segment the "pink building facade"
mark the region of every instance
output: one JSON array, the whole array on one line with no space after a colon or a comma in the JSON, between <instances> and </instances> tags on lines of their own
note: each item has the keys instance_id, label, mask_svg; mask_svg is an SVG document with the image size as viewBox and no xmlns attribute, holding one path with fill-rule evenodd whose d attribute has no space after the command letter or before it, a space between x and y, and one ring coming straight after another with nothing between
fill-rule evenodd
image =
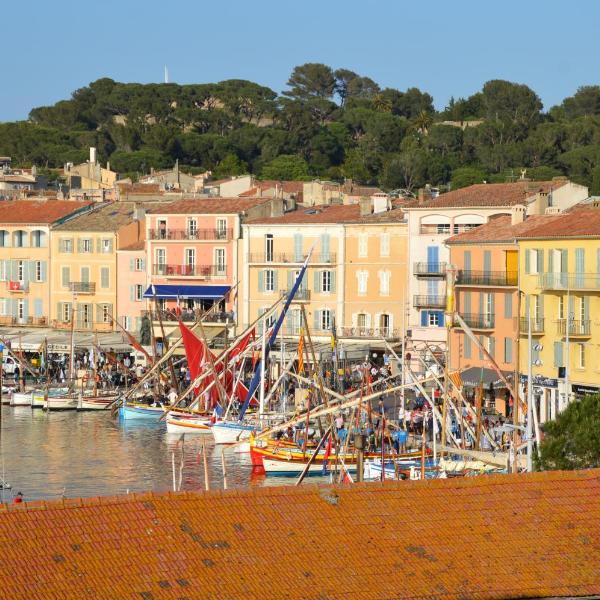
<instances>
[{"instance_id":1,"label":"pink building facade","mask_svg":"<svg viewBox=\"0 0 600 600\"><path fill-rule=\"evenodd\" d=\"M144 293L147 287L146 260L145 242L142 240L131 245L117 250L117 271L119 275L117 279L117 312L119 320L119 324L132 334L139 334L141 326L141 321L146 309L147 302L144 298Z\"/></svg>"},{"instance_id":2,"label":"pink building facade","mask_svg":"<svg viewBox=\"0 0 600 600\"><path fill-rule=\"evenodd\" d=\"M146 215L146 258L148 281L144 296L154 308L163 310L168 318L178 303L186 318L190 320L212 307L215 302L219 303L218 313L226 313L234 320L237 313L236 294L228 294L229 290L237 284L239 266L238 243L241 233L241 223L244 218L257 217L270 214L272 200L263 198L229 199L212 199L182 200L154 210Z\"/></svg>"}]
</instances>

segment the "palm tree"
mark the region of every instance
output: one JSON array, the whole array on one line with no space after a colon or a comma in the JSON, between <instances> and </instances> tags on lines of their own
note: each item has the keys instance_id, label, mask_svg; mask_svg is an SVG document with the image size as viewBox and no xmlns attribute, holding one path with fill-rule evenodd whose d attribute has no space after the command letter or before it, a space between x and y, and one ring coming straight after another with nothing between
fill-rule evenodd
<instances>
[{"instance_id":1,"label":"palm tree","mask_svg":"<svg viewBox=\"0 0 600 600\"><path fill-rule=\"evenodd\" d=\"M427 112L423 110L417 116L414 121L413 126L415 130L422 134L427 135L430 128L433 123L433 118Z\"/></svg>"},{"instance_id":2,"label":"palm tree","mask_svg":"<svg viewBox=\"0 0 600 600\"><path fill-rule=\"evenodd\" d=\"M391 112L392 108L391 101L387 98L381 93L377 93L373 98L372 102L375 109L382 112Z\"/></svg>"}]
</instances>

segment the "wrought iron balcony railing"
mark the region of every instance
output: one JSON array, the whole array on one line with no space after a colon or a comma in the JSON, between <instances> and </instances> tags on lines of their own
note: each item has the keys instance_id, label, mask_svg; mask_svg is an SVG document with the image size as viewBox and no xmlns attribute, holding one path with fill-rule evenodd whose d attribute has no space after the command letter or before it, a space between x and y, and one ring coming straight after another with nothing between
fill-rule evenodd
<instances>
[{"instance_id":1,"label":"wrought iron balcony railing","mask_svg":"<svg viewBox=\"0 0 600 600\"><path fill-rule=\"evenodd\" d=\"M233 236L233 229L168 229L155 229L149 231L149 240L164 240L168 241L187 240L225 240L223 241L231 240Z\"/></svg>"},{"instance_id":2,"label":"wrought iron balcony railing","mask_svg":"<svg viewBox=\"0 0 600 600\"><path fill-rule=\"evenodd\" d=\"M516 271L490 271L468 270L459 270L457 274L456 285L492 286L517 286L518 274Z\"/></svg>"}]
</instances>

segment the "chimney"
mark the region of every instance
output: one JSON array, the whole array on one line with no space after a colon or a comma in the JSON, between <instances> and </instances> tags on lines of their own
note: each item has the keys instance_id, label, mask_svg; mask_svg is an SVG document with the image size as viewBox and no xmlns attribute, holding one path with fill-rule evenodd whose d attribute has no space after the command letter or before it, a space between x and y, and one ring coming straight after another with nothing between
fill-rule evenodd
<instances>
[{"instance_id":1,"label":"chimney","mask_svg":"<svg viewBox=\"0 0 600 600\"><path fill-rule=\"evenodd\" d=\"M111 162L107 161L106 166L106 170L109 171L110 171L110 163Z\"/></svg>"},{"instance_id":2,"label":"chimney","mask_svg":"<svg viewBox=\"0 0 600 600\"><path fill-rule=\"evenodd\" d=\"M146 211L144 208L136 207L133 212L133 220L138 221L142 221L145 217Z\"/></svg>"},{"instance_id":3,"label":"chimney","mask_svg":"<svg viewBox=\"0 0 600 600\"><path fill-rule=\"evenodd\" d=\"M359 208L360 216L363 217L368 216L372 214L372 207L371 198L367 197L361 197L359 200Z\"/></svg>"},{"instance_id":4,"label":"chimney","mask_svg":"<svg viewBox=\"0 0 600 600\"><path fill-rule=\"evenodd\" d=\"M284 202L282 198L275 197L271 199L270 206L271 204L271 217L278 217L283 216L284 212Z\"/></svg>"},{"instance_id":5,"label":"chimney","mask_svg":"<svg viewBox=\"0 0 600 600\"><path fill-rule=\"evenodd\" d=\"M90 147L89 150L89 161L91 164L95 164L97 159L97 151L95 147Z\"/></svg>"},{"instance_id":6,"label":"chimney","mask_svg":"<svg viewBox=\"0 0 600 600\"><path fill-rule=\"evenodd\" d=\"M525 221L526 207L523 205L516 205L512 207L511 216L511 225L516 225Z\"/></svg>"}]
</instances>

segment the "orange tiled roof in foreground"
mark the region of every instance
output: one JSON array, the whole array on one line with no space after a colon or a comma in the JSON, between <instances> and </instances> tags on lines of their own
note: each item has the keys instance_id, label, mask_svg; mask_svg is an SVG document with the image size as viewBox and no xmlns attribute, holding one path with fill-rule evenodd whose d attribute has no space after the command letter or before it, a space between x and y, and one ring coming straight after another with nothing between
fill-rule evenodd
<instances>
[{"instance_id":1,"label":"orange tiled roof in foreground","mask_svg":"<svg viewBox=\"0 0 600 600\"><path fill-rule=\"evenodd\" d=\"M397 482L330 487L271 487L208 493L148 494L5 506L0 510L1 589L4 598L128 598L146 600L165 598L234 598L259 599L304 598L497 598L579 596L600 595L600 470L556 472L414 482Z\"/></svg>"},{"instance_id":2,"label":"orange tiled roof in foreground","mask_svg":"<svg viewBox=\"0 0 600 600\"><path fill-rule=\"evenodd\" d=\"M91 202L81 202L65 200L24 200L4 201L0 202L0 224L50 224L65 218L77 212L82 211L91 205Z\"/></svg>"}]
</instances>

